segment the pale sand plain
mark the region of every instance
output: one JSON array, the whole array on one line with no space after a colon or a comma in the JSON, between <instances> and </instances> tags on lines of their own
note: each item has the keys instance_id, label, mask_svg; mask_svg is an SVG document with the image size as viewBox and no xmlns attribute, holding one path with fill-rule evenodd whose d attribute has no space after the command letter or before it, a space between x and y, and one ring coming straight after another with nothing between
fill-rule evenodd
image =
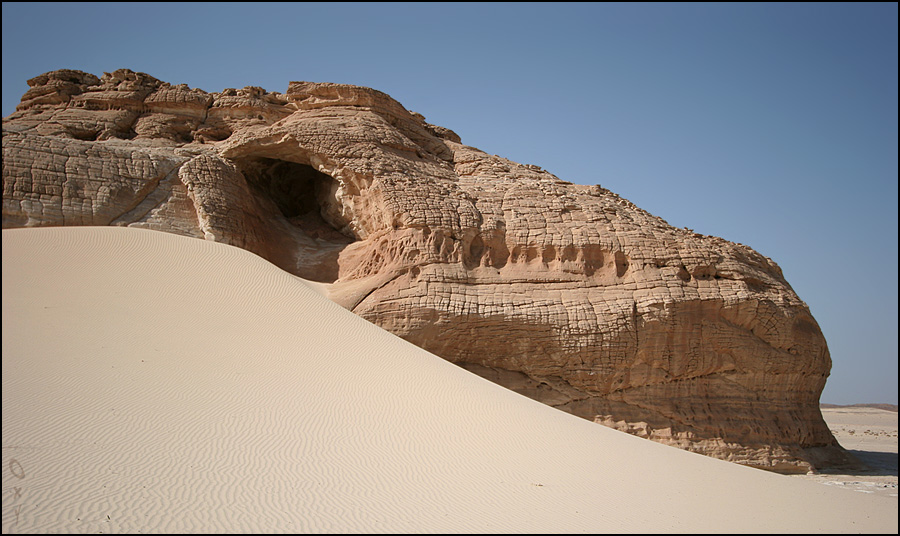
<instances>
[{"instance_id":1,"label":"pale sand plain","mask_svg":"<svg viewBox=\"0 0 900 536\"><path fill-rule=\"evenodd\" d=\"M898 498L864 493L744 467L647 441L566 414L481 379L370 324L324 298L321 285L311 285L242 250L210 242L140 229L67 227L2 231L2 532L168 532L723 533L898 532Z\"/></svg>"},{"instance_id":2,"label":"pale sand plain","mask_svg":"<svg viewBox=\"0 0 900 536\"><path fill-rule=\"evenodd\" d=\"M864 463L866 467L854 471L840 470L825 470L815 475L805 475L800 477L827 485L836 486L862 493L898 498L898 413L881 409L861 407L822 408L823 417L839 443L859 460Z\"/></svg>"}]
</instances>

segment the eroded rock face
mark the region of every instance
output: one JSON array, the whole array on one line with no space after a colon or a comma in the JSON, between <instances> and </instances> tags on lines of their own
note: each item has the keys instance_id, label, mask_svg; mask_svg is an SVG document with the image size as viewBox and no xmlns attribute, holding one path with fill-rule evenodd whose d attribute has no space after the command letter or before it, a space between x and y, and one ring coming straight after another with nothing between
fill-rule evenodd
<instances>
[{"instance_id":1,"label":"eroded rock face","mask_svg":"<svg viewBox=\"0 0 900 536\"><path fill-rule=\"evenodd\" d=\"M56 71L35 77L16 112L3 120L3 227L59 225L122 225L144 227L223 242L253 251L296 275L330 284L332 300L413 343L497 383L578 416L671 445L744 464L790 473L849 461L821 418L817 403L830 369L829 351L818 325L774 262L743 245L673 227L602 187L572 185L537 167L515 163L465 145L453 131L430 124L383 93L368 88L328 83L291 82L285 95L253 87L210 94L124 69L98 77L77 71Z\"/></svg>"}]
</instances>

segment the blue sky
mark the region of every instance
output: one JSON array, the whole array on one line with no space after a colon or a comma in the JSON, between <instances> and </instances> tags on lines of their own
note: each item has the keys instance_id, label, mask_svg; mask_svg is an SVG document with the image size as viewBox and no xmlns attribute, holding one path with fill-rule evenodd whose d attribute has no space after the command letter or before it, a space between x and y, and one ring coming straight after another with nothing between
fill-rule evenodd
<instances>
[{"instance_id":1,"label":"blue sky","mask_svg":"<svg viewBox=\"0 0 900 536\"><path fill-rule=\"evenodd\" d=\"M291 80L347 83L380 89L431 122L457 131L464 143L521 163L539 165L562 179L581 184L601 184L675 226L744 243L776 261L822 327L835 363L821 400L830 403L898 402L898 11L896 3L756 3L752 4L432 3L253 3L2 3L2 114L9 115L27 88L26 79L56 68L78 69L98 75L124 67L212 92L252 85L283 93Z\"/></svg>"}]
</instances>

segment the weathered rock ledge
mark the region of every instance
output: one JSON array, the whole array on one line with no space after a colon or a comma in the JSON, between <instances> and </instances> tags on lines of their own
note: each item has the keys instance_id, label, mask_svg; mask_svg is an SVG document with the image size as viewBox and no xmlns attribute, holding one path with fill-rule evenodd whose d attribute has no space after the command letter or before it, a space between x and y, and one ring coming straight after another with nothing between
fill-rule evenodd
<instances>
[{"instance_id":1,"label":"weathered rock ledge","mask_svg":"<svg viewBox=\"0 0 900 536\"><path fill-rule=\"evenodd\" d=\"M252 87L208 93L123 69L100 77L67 69L35 76L15 113L3 120L3 227L114 225L142 227L228 243L256 253L297 276L329 283L332 300L419 346L504 386L573 414L647 438L743 464L789 473L849 462L822 419L818 404L831 364L826 342L815 320L773 261L743 245L673 227L602 187L570 184L535 166L519 164L462 144L455 132L429 123L380 91L342 84L291 82L283 95Z\"/></svg>"}]
</instances>

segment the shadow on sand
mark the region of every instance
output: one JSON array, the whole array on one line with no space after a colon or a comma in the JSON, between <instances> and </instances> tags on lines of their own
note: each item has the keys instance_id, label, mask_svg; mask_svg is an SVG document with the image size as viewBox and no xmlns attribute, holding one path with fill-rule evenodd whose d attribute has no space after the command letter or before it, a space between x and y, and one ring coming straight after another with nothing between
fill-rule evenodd
<instances>
[{"instance_id":1,"label":"shadow on sand","mask_svg":"<svg viewBox=\"0 0 900 536\"><path fill-rule=\"evenodd\" d=\"M886 476L898 477L898 453L856 450L847 450L868 468L861 471L855 471L854 473L869 475Z\"/></svg>"}]
</instances>

